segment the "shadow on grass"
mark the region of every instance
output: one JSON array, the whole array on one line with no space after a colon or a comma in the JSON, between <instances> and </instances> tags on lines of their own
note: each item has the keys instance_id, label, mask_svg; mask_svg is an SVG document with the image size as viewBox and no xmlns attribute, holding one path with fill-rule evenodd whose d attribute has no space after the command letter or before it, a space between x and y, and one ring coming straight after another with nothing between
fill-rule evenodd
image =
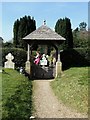
<instances>
[{"instance_id":1,"label":"shadow on grass","mask_svg":"<svg viewBox=\"0 0 90 120\"><path fill-rule=\"evenodd\" d=\"M9 98L7 100L5 104L3 105L4 107L3 106L4 111L2 116L2 120L28 120L31 115L32 107L32 95L31 97L32 93L32 89L31 91L32 87L31 89L32 85L31 84L29 85L24 84L20 86L18 86L18 87L14 95L13 95ZM5 114L6 113L8 114Z\"/></svg>"},{"instance_id":2,"label":"shadow on grass","mask_svg":"<svg viewBox=\"0 0 90 120\"><path fill-rule=\"evenodd\" d=\"M11 75L3 69L2 68L2 73L5 74Z\"/></svg>"}]
</instances>

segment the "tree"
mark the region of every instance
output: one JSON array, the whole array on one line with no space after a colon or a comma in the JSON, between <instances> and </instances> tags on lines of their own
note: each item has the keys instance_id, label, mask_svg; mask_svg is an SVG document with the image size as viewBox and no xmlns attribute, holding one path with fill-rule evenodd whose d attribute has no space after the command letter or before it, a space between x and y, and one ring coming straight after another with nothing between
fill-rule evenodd
<instances>
[{"instance_id":1,"label":"tree","mask_svg":"<svg viewBox=\"0 0 90 120\"><path fill-rule=\"evenodd\" d=\"M73 31L73 36L74 46L75 48L79 47L84 48L88 48L88 31L86 29L87 24L85 22L81 22L79 25L80 29L78 27L74 30Z\"/></svg>"},{"instance_id":2,"label":"tree","mask_svg":"<svg viewBox=\"0 0 90 120\"><path fill-rule=\"evenodd\" d=\"M13 43L9 42L6 42L2 44L2 47L5 48L12 48L13 47Z\"/></svg>"},{"instance_id":3,"label":"tree","mask_svg":"<svg viewBox=\"0 0 90 120\"><path fill-rule=\"evenodd\" d=\"M61 19L61 17L56 23L55 27L55 31L62 36L66 38L66 41L60 46L64 49L71 48L73 48L73 37L72 32L70 19L69 18L65 18Z\"/></svg>"},{"instance_id":4,"label":"tree","mask_svg":"<svg viewBox=\"0 0 90 120\"><path fill-rule=\"evenodd\" d=\"M80 31L79 30L78 26L74 31L76 32Z\"/></svg>"},{"instance_id":5,"label":"tree","mask_svg":"<svg viewBox=\"0 0 90 120\"><path fill-rule=\"evenodd\" d=\"M86 30L86 26L87 26L86 22L82 22L79 24L80 30Z\"/></svg>"},{"instance_id":6,"label":"tree","mask_svg":"<svg viewBox=\"0 0 90 120\"><path fill-rule=\"evenodd\" d=\"M21 18L20 19L20 20L17 19L14 24L13 30L14 34L14 37L13 42L15 47L19 47L25 49L27 49L27 43L23 40L21 39L24 37L29 34L33 31L36 30L36 23L33 17L32 18L29 16L25 16Z\"/></svg>"},{"instance_id":7,"label":"tree","mask_svg":"<svg viewBox=\"0 0 90 120\"><path fill-rule=\"evenodd\" d=\"M17 19L14 24L13 32L14 34L13 42L15 47L18 47L19 44L18 33L20 23L21 22Z\"/></svg>"},{"instance_id":8,"label":"tree","mask_svg":"<svg viewBox=\"0 0 90 120\"><path fill-rule=\"evenodd\" d=\"M86 31L79 30L81 31L75 29L73 32L73 38L74 48L80 47L83 48L88 48L88 32Z\"/></svg>"}]
</instances>

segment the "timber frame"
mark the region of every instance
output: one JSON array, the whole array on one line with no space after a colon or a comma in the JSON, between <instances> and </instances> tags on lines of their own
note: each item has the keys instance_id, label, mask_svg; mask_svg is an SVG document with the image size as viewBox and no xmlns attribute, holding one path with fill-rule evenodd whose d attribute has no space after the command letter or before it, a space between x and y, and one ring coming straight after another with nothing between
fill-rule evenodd
<instances>
[{"instance_id":1,"label":"timber frame","mask_svg":"<svg viewBox=\"0 0 90 120\"><path fill-rule=\"evenodd\" d=\"M55 68L56 72L54 73L56 73L55 77L59 77L57 76L60 75L62 71L62 64L60 58L60 54L59 45L63 43L63 41L67 40L52 30L48 27L47 27L45 23L43 25L31 33L22 39L25 40L27 42L28 46L27 59L26 66L26 70L29 74L33 73L31 71L30 54L32 53L32 48L35 44L38 45L49 45L54 47L56 51L56 62L57 60L56 65L56 70Z\"/></svg>"}]
</instances>

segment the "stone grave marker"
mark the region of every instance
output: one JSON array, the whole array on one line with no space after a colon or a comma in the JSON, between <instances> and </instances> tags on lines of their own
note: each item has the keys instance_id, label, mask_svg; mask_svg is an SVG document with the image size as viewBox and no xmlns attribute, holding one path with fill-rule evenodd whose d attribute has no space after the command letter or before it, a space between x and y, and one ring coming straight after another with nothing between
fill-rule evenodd
<instances>
[{"instance_id":1,"label":"stone grave marker","mask_svg":"<svg viewBox=\"0 0 90 120\"><path fill-rule=\"evenodd\" d=\"M7 56L6 54L6 58L7 60L4 64L5 69L6 68L10 68L14 69L15 67L15 63L11 61L15 58L14 57L10 52Z\"/></svg>"}]
</instances>

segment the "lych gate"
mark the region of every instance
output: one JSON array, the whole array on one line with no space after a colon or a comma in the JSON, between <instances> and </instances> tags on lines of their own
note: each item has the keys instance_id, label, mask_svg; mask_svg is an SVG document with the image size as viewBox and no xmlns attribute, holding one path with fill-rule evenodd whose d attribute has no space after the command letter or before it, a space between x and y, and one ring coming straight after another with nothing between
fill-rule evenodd
<instances>
[{"instance_id":1,"label":"lych gate","mask_svg":"<svg viewBox=\"0 0 90 120\"><path fill-rule=\"evenodd\" d=\"M22 39L25 40L27 42L28 46L27 60L26 65L26 70L32 77L39 78L47 78L58 77L58 75L60 75L62 71L62 64L60 60L60 54L59 45L62 44L65 39L64 37L63 39L63 37L59 35L48 27L46 25L44 21L44 24L36 30L31 33ZM56 51L56 65L54 66L44 66L36 65L33 63L31 63L31 59L30 56L32 55L30 55L32 52L32 47L35 45L49 45L54 47Z\"/></svg>"}]
</instances>

